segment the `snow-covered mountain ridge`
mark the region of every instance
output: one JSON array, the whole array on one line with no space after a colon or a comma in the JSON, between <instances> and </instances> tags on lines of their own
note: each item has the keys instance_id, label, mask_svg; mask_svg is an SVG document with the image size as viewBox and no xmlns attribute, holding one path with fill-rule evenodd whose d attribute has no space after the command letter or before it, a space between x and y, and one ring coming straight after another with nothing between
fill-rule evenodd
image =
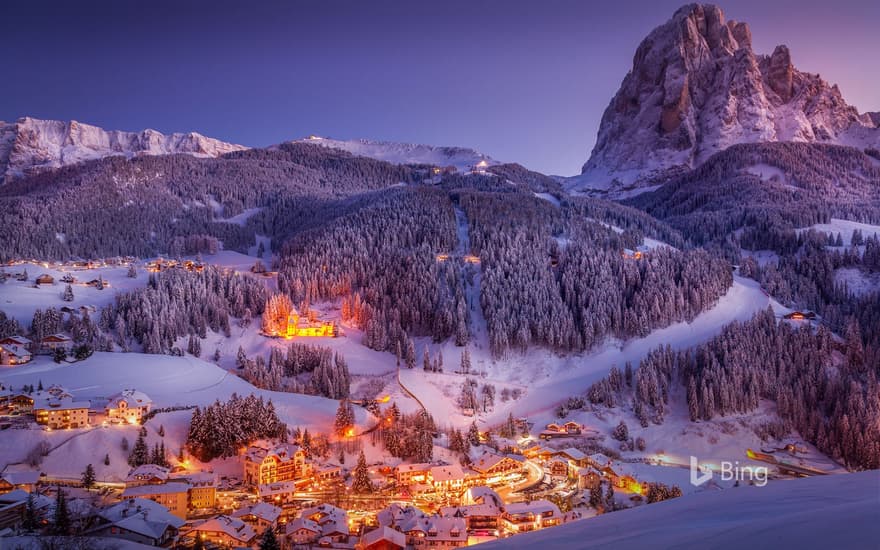
<instances>
[{"instance_id":1,"label":"snow-covered mountain ridge","mask_svg":"<svg viewBox=\"0 0 880 550\"><path fill-rule=\"evenodd\" d=\"M179 153L184 153L199 157L215 157L229 152L248 149L244 146L228 143L193 132L166 135L150 129L139 132L111 131L75 121L44 120L26 117L12 123L0 122L0 182L32 172L47 169L51 169L110 156L161 155Z\"/></svg>"},{"instance_id":2,"label":"snow-covered mountain ridge","mask_svg":"<svg viewBox=\"0 0 880 550\"><path fill-rule=\"evenodd\" d=\"M295 141L299 143L306 143L346 151L354 155L371 158L395 164L427 164L442 167L454 166L457 171L468 171L482 162L485 167L499 164L499 162L484 154L470 148L451 146L437 146L418 144L378 141L362 139L358 140L339 140L316 136L311 136Z\"/></svg>"},{"instance_id":3,"label":"snow-covered mountain ridge","mask_svg":"<svg viewBox=\"0 0 880 550\"><path fill-rule=\"evenodd\" d=\"M860 114L856 108L847 104L837 86L829 84L818 75L800 71L793 66L791 53L785 45L777 46L770 55L757 54L752 50L751 31L746 23L726 19L721 9L713 5L690 4L678 9L670 20L653 30L638 47L630 70L603 115L594 149L580 176L568 179L569 189L623 189L654 185L666 175L694 167L715 153L737 143L789 141L833 143L858 147L876 147L880 140L877 115L870 113Z\"/></svg>"}]
</instances>

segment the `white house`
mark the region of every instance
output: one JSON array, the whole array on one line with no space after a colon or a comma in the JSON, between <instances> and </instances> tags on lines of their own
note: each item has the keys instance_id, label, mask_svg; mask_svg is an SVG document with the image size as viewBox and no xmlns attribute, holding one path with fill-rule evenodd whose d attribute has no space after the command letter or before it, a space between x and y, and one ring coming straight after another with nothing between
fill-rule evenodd
<instances>
[{"instance_id":1,"label":"white house","mask_svg":"<svg viewBox=\"0 0 880 550\"><path fill-rule=\"evenodd\" d=\"M139 424L144 416L148 413L152 405L152 401L145 393L132 389L126 389L111 397L105 409L108 419L122 421L131 424Z\"/></svg>"}]
</instances>

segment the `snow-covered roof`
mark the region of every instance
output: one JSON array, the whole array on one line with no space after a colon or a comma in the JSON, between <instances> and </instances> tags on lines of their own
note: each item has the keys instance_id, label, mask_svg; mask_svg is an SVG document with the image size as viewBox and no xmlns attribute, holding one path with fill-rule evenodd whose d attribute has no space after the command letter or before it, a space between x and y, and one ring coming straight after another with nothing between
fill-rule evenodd
<instances>
[{"instance_id":1,"label":"snow-covered roof","mask_svg":"<svg viewBox=\"0 0 880 550\"><path fill-rule=\"evenodd\" d=\"M34 398L34 410L67 410L86 409L90 408L90 401L74 401L70 396L65 396L60 398L52 396L38 396L41 398Z\"/></svg>"},{"instance_id":2,"label":"snow-covered roof","mask_svg":"<svg viewBox=\"0 0 880 550\"><path fill-rule=\"evenodd\" d=\"M406 533L417 531L429 534L434 541L444 540L447 541L467 541L466 523L463 518L453 517L427 516L423 516L409 519L401 527L402 531Z\"/></svg>"},{"instance_id":3,"label":"snow-covered roof","mask_svg":"<svg viewBox=\"0 0 880 550\"><path fill-rule=\"evenodd\" d=\"M411 518L425 515L422 511L409 504L392 503L377 513L377 522L381 525L400 525Z\"/></svg>"},{"instance_id":4,"label":"snow-covered roof","mask_svg":"<svg viewBox=\"0 0 880 550\"><path fill-rule=\"evenodd\" d=\"M557 454L563 454L568 457L574 460L582 460L587 458L587 455L582 451L578 449L573 447L569 447L558 452Z\"/></svg>"},{"instance_id":5,"label":"snow-covered roof","mask_svg":"<svg viewBox=\"0 0 880 550\"><path fill-rule=\"evenodd\" d=\"M401 532L387 526L381 526L364 534L361 538L360 542L361 546L366 547L377 543L384 540L403 549L406 545L406 536Z\"/></svg>"},{"instance_id":6,"label":"snow-covered roof","mask_svg":"<svg viewBox=\"0 0 880 550\"><path fill-rule=\"evenodd\" d=\"M472 468L479 472L485 472L493 468L506 459L514 460L518 462L523 462L524 458L517 455L502 455L486 451L476 462L472 463Z\"/></svg>"},{"instance_id":7,"label":"snow-covered roof","mask_svg":"<svg viewBox=\"0 0 880 550\"><path fill-rule=\"evenodd\" d=\"M294 482L291 481L287 482L278 482L270 484L258 485L258 496L263 497L292 493L296 491L296 486Z\"/></svg>"},{"instance_id":8,"label":"snow-covered roof","mask_svg":"<svg viewBox=\"0 0 880 550\"><path fill-rule=\"evenodd\" d=\"M302 529L310 531L316 534L321 533L321 527L315 522L301 517L287 523L285 529L285 534L290 535Z\"/></svg>"},{"instance_id":9,"label":"snow-covered roof","mask_svg":"<svg viewBox=\"0 0 880 550\"><path fill-rule=\"evenodd\" d=\"M233 513L233 517L241 518L252 515L261 520L271 523L275 523L279 518L282 512L282 509L271 504L263 502L258 503L242 508Z\"/></svg>"},{"instance_id":10,"label":"snow-covered roof","mask_svg":"<svg viewBox=\"0 0 880 550\"><path fill-rule=\"evenodd\" d=\"M123 493L123 498L144 496L145 495L161 494L186 493L189 487L188 483L176 482L170 482L162 484L152 484L126 488Z\"/></svg>"},{"instance_id":11,"label":"snow-covered roof","mask_svg":"<svg viewBox=\"0 0 880 550\"><path fill-rule=\"evenodd\" d=\"M267 458L271 457L280 462L286 462L294 459L295 456L301 449L299 445L290 443L282 443L270 449L259 446L250 446L245 453L246 460L257 463L261 463Z\"/></svg>"},{"instance_id":12,"label":"snow-covered roof","mask_svg":"<svg viewBox=\"0 0 880 550\"><path fill-rule=\"evenodd\" d=\"M250 542L256 535L255 531L251 526L239 519L226 515L220 515L193 526L193 531L214 532L221 532L238 541L244 543Z\"/></svg>"},{"instance_id":13,"label":"snow-covered roof","mask_svg":"<svg viewBox=\"0 0 880 550\"><path fill-rule=\"evenodd\" d=\"M502 512L502 507L490 500L486 502L456 506L448 506L440 508L440 515L444 517L461 517L484 516L499 516Z\"/></svg>"},{"instance_id":14,"label":"snow-covered roof","mask_svg":"<svg viewBox=\"0 0 880 550\"><path fill-rule=\"evenodd\" d=\"M124 529L155 539L159 539L169 527L180 528L186 521L171 514L166 507L148 499L132 498L115 504L99 512L99 516L107 521Z\"/></svg>"},{"instance_id":15,"label":"snow-covered roof","mask_svg":"<svg viewBox=\"0 0 880 550\"><path fill-rule=\"evenodd\" d=\"M542 499L529 502L522 502L507 504L505 507L505 512L512 515L516 515L532 513L536 515L551 512L554 517L560 516L560 510L555 504L547 500Z\"/></svg>"},{"instance_id":16,"label":"snow-covered roof","mask_svg":"<svg viewBox=\"0 0 880 550\"><path fill-rule=\"evenodd\" d=\"M126 478L126 482L140 481L153 478L157 478L164 481L168 479L169 475L169 469L155 464L146 464L137 467L130 472Z\"/></svg>"},{"instance_id":17,"label":"snow-covered roof","mask_svg":"<svg viewBox=\"0 0 880 550\"><path fill-rule=\"evenodd\" d=\"M483 502L491 502L500 506L504 503L499 494L491 488L484 486L475 486L467 489L461 499L463 504L473 504Z\"/></svg>"},{"instance_id":18,"label":"snow-covered roof","mask_svg":"<svg viewBox=\"0 0 880 550\"><path fill-rule=\"evenodd\" d=\"M590 454L589 459L595 463L604 466L610 462L610 458L602 453L595 453L591 455Z\"/></svg>"},{"instance_id":19,"label":"snow-covered roof","mask_svg":"<svg viewBox=\"0 0 880 550\"><path fill-rule=\"evenodd\" d=\"M40 475L40 471L4 471L0 476L4 480L13 485L30 485L38 482Z\"/></svg>"},{"instance_id":20,"label":"snow-covered roof","mask_svg":"<svg viewBox=\"0 0 880 550\"><path fill-rule=\"evenodd\" d=\"M22 358L29 357L32 355L26 348L21 345L17 344L3 344L0 348L7 353L14 356L18 358Z\"/></svg>"},{"instance_id":21,"label":"snow-covered roof","mask_svg":"<svg viewBox=\"0 0 880 550\"><path fill-rule=\"evenodd\" d=\"M144 407L152 404L152 400L143 392L133 389L125 389L120 392L110 397L108 404L108 408L116 408L121 401L125 401L127 407Z\"/></svg>"},{"instance_id":22,"label":"snow-covered roof","mask_svg":"<svg viewBox=\"0 0 880 550\"><path fill-rule=\"evenodd\" d=\"M409 473L414 472L427 471L431 469L434 465L430 463L415 463L413 464L401 464L396 467L396 471L399 473Z\"/></svg>"},{"instance_id":23,"label":"snow-covered roof","mask_svg":"<svg viewBox=\"0 0 880 550\"><path fill-rule=\"evenodd\" d=\"M188 483L192 486L204 487L216 485L217 481L216 475L212 472L193 472L187 471L169 475L169 480L177 480Z\"/></svg>"},{"instance_id":24,"label":"snow-covered roof","mask_svg":"<svg viewBox=\"0 0 880 550\"><path fill-rule=\"evenodd\" d=\"M72 341L70 337L60 333L50 335L46 336L40 342L68 342Z\"/></svg>"},{"instance_id":25,"label":"snow-covered roof","mask_svg":"<svg viewBox=\"0 0 880 550\"><path fill-rule=\"evenodd\" d=\"M21 489L16 489L6 493L0 494L0 505L7 505L11 503L16 504L20 502L26 501L29 497L30 493Z\"/></svg>"},{"instance_id":26,"label":"snow-covered roof","mask_svg":"<svg viewBox=\"0 0 880 550\"><path fill-rule=\"evenodd\" d=\"M325 503L317 506L305 509L301 512L301 517L316 521L320 527L322 535L330 535L336 533L349 535L348 519L348 515L347 511L332 505Z\"/></svg>"},{"instance_id":27,"label":"snow-covered roof","mask_svg":"<svg viewBox=\"0 0 880 550\"><path fill-rule=\"evenodd\" d=\"M31 340L23 336L19 335L13 335L0 339L0 343L17 344L15 345L26 346L32 344Z\"/></svg>"},{"instance_id":28,"label":"snow-covered roof","mask_svg":"<svg viewBox=\"0 0 880 550\"><path fill-rule=\"evenodd\" d=\"M436 482L442 482L460 480L465 479L466 474L461 466L453 464L453 465L434 466L430 470L431 478Z\"/></svg>"}]
</instances>

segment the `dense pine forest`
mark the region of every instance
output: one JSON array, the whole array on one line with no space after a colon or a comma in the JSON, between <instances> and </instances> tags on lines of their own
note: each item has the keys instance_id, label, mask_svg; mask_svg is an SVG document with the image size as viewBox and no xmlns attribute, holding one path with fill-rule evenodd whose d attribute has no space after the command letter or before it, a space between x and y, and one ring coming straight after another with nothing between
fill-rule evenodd
<instances>
[{"instance_id":1,"label":"dense pine forest","mask_svg":"<svg viewBox=\"0 0 880 550\"><path fill-rule=\"evenodd\" d=\"M481 257L484 278L481 301L488 324L493 352L499 356L509 349L525 349L532 344L543 345L559 351L588 350L608 336L623 338L646 335L650 330L693 317L713 304L730 286L732 278L729 264L700 250L680 250L663 245L637 258L624 251L638 247L643 238L642 228L652 230L662 225L643 223L642 217L602 205L595 205L588 199L565 201L557 206L546 200L522 195L467 192L461 195L461 204L469 219L473 252ZM592 215L602 215L613 222L621 221L630 228L619 232ZM672 230L658 232L682 244Z\"/></svg>"},{"instance_id":2,"label":"dense pine forest","mask_svg":"<svg viewBox=\"0 0 880 550\"><path fill-rule=\"evenodd\" d=\"M690 322L729 290L735 273L753 279L785 306L815 311L820 317L818 329L796 329L766 313L730 326L710 342L682 352L658 349L624 374L617 370L569 403L631 407L641 425L664 422L674 384L686 395L691 420L700 421L757 410L762 399L776 402L780 420L765 427L766 436L793 431L854 469L879 466L880 293L857 291L836 275L844 268L868 275L880 273L880 237L856 232L848 244L839 236L799 229L835 218L880 223L880 169L872 158L846 147L778 143L734 146L655 191L621 202L565 194L556 180L513 164L493 166L482 173L431 175L430 166L398 166L301 143L204 159L182 156L105 159L24 178L0 188L0 201L9 213L0 223L7 244L2 258L38 257L51 259L114 255L209 255L222 247L246 251L260 234L270 239L279 292L274 296L258 278L209 267L200 273L176 271L151 274L145 288L118 294L114 303L93 314L65 314L54 308L37 309L28 328L0 313L0 337L25 332L36 339L62 330L71 334L76 344L95 350L202 355L201 340L210 331L230 338L233 325L246 328L280 295L306 315L316 303L337 302L343 321L363 330L363 345L396 355L398 364L413 368L419 360L413 338L468 345L473 308L482 308L492 355L497 361L537 346L559 354L582 354L611 339L627 340L680 321ZM346 358L326 347L293 344L264 356L237 355L237 372L258 388L348 399L351 381ZM392 455L423 460L429 458L433 419L402 416L395 408L378 414L395 416L395 430L376 433ZM194 416L193 453L222 457L227 448L206 448L199 434L231 405L216 404ZM458 399L478 409L477 382ZM252 436L271 436L277 427L267 420ZM773 261L757 263L754 251L772 252ZM425 371L443 369L426 354ZM223 220L246 212L248 218L233 224ZM229 446L246 436L231 434Z\"/></svg>"}]
</instances>

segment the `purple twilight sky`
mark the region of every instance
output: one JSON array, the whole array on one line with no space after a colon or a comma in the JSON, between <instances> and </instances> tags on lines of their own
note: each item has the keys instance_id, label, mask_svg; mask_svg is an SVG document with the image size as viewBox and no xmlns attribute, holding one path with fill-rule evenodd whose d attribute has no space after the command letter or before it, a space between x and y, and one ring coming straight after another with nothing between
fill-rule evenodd
<instances>
[{"instance_id":1,"label":"purple twilight sky","mask_svg":"<svg viewBox=\"0 0 880 550\"><path fill-rule=\"evenodd\" d=\"M53 2L19 0L3 4L0 46L5 53L0 100L0 121L25 117L74 119L111 129L138 130L149 127L165 132L190 131L251 146L262 146L310 134L476 147L500 160L515 161L542 172L569 175L579 172L593 145L601 114L629 68L637 45L652 28L667 20L682 2L661 0L603 2L568 0L444 0L440 1L328 0L271 2L103 1ZM796 66L840 85L845 97L861 111L880 110L880 73L876 57L880 52L880 3L875 0L743 0L720 3L728 18L749 22L756 52L769 53L777 43L789 44Z\"/></svg>"}]
</instances>

